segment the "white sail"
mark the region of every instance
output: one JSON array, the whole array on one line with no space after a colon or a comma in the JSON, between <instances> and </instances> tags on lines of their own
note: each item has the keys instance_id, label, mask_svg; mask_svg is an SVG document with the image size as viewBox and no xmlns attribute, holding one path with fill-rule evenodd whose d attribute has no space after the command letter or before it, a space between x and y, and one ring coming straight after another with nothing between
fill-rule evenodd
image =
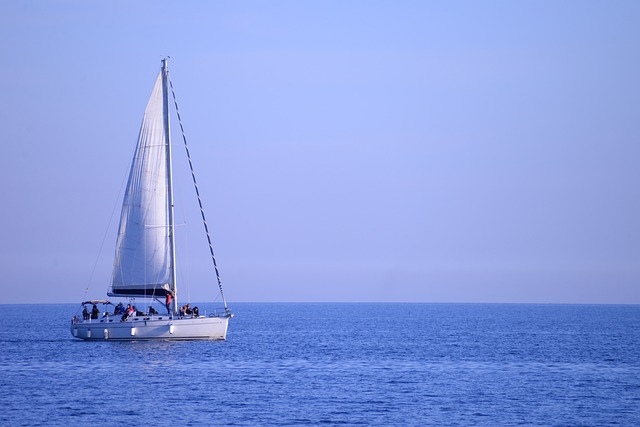
<instances>
[{"instance_id":1,"label":"white sail","mask_svg":"<svg viewBox=\"0 0 640 427\"><path fill-rule=\"evenodd\" d=\"M168 140L164 97L166 89L163 84L163 70L158 76L151 96L145 111L133 160L123 203L115 255L111 295L145 296L160 295L173 290L170 228L169 191Z\"/></svg>"}]
</instances>

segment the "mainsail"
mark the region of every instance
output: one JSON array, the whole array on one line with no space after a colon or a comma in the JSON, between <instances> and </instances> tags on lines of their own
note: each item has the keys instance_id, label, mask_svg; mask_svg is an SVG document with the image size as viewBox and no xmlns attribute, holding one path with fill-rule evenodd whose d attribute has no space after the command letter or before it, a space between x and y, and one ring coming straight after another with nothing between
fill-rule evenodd
<instances>
[{"instance_id":1,"label":"mainsail","mask_svg":"<svg viewBox=\"0 0 640 427\"><path fill-rule=\"evenodd\" d=\"M112 285L110 296L146 296L163 295L174 290L173 273L172 236L170 202L171 194L170 179L168 117L167 104L166 69L164 65L158 76L144 115L124 197L115 254Z\"/></svg>"}]
</instances>

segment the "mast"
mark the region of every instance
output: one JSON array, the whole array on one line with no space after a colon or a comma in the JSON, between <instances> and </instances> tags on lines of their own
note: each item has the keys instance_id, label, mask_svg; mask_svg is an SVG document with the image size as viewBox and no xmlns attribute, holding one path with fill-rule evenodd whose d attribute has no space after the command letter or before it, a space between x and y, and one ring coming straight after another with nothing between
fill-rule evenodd
<instances>
[{"instance_id":1,"label":"mast","mask_svg":"<svg viewBox=\"0 0 640 427\"><path fill-rule=\"evenodd\" d=\"M171 145L169 111L168 84L168 57L162 59L162 85L163 107L163 116L165 136L167 170L168 190L168 216L169 222L168 226L169 240L169 252L171 276L172 283L170 287L173 293L172 306L172 313L176 313L178 305L177 300L176 262L175 251L174 203L173 196L172 164Z\"/></svg>"}]
</instances>

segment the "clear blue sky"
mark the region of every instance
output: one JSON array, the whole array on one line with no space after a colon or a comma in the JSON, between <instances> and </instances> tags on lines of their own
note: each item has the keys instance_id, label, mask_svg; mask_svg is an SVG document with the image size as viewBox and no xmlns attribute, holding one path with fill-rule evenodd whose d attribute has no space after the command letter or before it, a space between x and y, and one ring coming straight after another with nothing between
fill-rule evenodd
<instances>
[{"instance_id":1,"label":"clear blue sky","mask_svg":"<svg viewBox=\"0 0 640 427\"><path fill-rule=\"evenodd\" d=\"M85 296L104 297L110 279L121 184L125 178L143 112L163 55L171 55L171 73L209 216L226 294L230 301L352 301L640 303L640 1L240 1L180 2L172 1L3 1L0 5L0 119L2 142L0 146L2 302L76 302ZM209 300L216 290L196 215L178 207L178 219L194 247L180 261L184 271L182 295L196 301Z\"/></svg>"}]
</instances>

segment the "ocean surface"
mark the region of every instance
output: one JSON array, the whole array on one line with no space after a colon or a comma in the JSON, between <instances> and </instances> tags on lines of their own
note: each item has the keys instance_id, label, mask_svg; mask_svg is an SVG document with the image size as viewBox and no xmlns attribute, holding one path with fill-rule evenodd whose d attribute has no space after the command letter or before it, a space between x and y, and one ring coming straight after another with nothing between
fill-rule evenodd
<instances>
[{"instance_id":1,"label":"ocean surface","mask_svg":"<svg viewBox=\"0 0 640 427\"><path fill-rule=\"evenodd\" d=\"M518 425L569 426L640 425L640 305L418 304L264 304L244 303L231 306L236 316L230 323L227 341L157 342L85 342L73 339L69 332L69 321L76 312L77 305L0 305L0 426L74 425L285 426L307 425L478 426Z\"/></svg>"}]
</instances>

